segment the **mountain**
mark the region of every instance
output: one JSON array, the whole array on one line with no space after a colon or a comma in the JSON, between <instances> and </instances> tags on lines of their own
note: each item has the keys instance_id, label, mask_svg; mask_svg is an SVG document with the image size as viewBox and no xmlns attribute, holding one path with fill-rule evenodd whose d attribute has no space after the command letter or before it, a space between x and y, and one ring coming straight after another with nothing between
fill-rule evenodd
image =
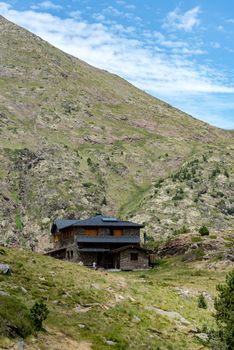
<instances>
[{"instance_id":1,"label":"mountain","mask_svg":"<svg viewBox=\"0 0 234 350\"><path fill-rule=\"evenodd\" d=\"M42 249L49 244L49 225L55 217L84 218L97 212L133 219L146 224L145 233L160 240L185 231L194 232L203 224L216 231L233 229L234 196L234 136L233 132L216 128L194 118L162 101L147 94L117 76L96 68L59 50L26 30L0 16L0 102L0 157L1 161L0 176L0 211L1 241L25 245L33 241Z\"/></svg>"}]
</instances>

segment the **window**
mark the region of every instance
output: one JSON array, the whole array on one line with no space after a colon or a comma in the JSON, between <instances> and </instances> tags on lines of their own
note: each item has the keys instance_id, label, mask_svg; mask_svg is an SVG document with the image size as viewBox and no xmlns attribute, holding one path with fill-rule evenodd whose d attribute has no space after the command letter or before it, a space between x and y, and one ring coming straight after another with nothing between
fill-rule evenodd
<instances>
[{"instance_id":1,"label":"window","mask_svg":"<svg viewBox=\"0 0 234 350\"><path fill-rule=\"evenodd\" d=\"M57 242L61 240L61 235L60 234L56 234L54 237L54 241Z\"/></svg>"},{"instance_id":2,"label":"window","mask_svg":"<svg viewBox=\"0 0 234 350\"><path fill-rule=\"evenodd\" d=\"M114 229L113 231L113 235L116 236L122 236L123 234L123 230L121 229Z\"/></svg>"},{"instance_id":3,"label":"window","mask_svg":"<svg viewBox=\"0 0 234 350\"><path fill-rule=\"evenodd\" d=\"M90 236L97 236L98 232L97 229L85 229L85 235Z\"/></svg>"},{"instance_id":4,"label":"window","mask_svg":"<svg viewBox=\"0 0 234 350\"><path fill-rule=\"evenodd\" d=\"M138 253L131 253L131 260L133 261L137 261L138 259Z\"/></svg>"}]
</instances>

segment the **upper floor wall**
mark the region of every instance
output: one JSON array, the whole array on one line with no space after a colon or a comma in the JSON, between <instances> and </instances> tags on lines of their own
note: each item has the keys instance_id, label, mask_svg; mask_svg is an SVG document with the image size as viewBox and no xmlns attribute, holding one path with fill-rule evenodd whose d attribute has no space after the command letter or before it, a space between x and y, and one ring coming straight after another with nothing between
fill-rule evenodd
<instances>
[{"instance_id":1,"label":"upper floor wall","mask_svg":"<svg viewBox=\"0 0 234 350\"><path fill-rule=\"evenodd\" d=\"M112 228L104 227L89 228L75 227L69 227L62 230L61 230L54 235L54 248L59 248L65 245L69 244L73 242L76 235L96 237L94 236L116 236L114 237L131 236L140 237L140 228L126 228L110 227Z\"/></svg>"}]
</instances>

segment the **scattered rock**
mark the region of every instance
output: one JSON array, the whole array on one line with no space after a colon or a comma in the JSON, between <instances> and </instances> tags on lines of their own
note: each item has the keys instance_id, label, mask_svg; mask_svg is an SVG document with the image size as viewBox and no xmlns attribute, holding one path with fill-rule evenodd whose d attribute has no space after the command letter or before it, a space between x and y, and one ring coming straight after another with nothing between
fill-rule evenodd
<instances>
[{"instance_id":1,"label":"scattered rock","mask_svg":"<svg viewBox=\"0 0 234 350\"><path fill-rule=\"evenodd\" d=\"M97 284L93 283L89 286L94 289L100 290L100 286Z\"/></svg>"},{"instance_id":2,"label":"scattered rock","mask_svg":"<svg viewBox=\"0 0 234 350\"><path fill-rule=\"evenodd\" d=\"M7 264L0 264L0 273L4 274L9 275L13 272L12 271L11 267Z\"/></svg>"},{"instance_id":3,"label":"scattered rock","mask_svg":"<svg viewBox=\"0 0 234 350\"><path fill-rule=\"evenodd\" d=\"M196 337L203 341L208 341L209 338L207 334L205 333L200 333L196 334Z\"/></svg>"},{"instance_id":4,"label":"scattered rock","mask_svg":"<svg viewBox=\"0 0 234 350\"><path fill-rule=\"evenodd\" d=\"M190 334L197 334L198 333L198 329L196 328L191 328L189 331Z\"/></svg>"},{"instance_id":5,"label":"scattered rock","mask_svg":"<svg viewBox=\"0 0 234 350\"><path fill-rule=\"evenodd\" d=\"M141 320L138 316L134 316L133 319L134 322L137 323L141 322Z\"/></svg>"},{"instance_id":6,"label":"scattered rock","mask_svg":"<svg viewBox=\"0 0 234 350\"><path fill-rule=\"evenodd\" d=\"M114 346L118 343L117 342L110 340L106 340L105 342L107 345Z\"/></svg>"},{"instance_id":7,"label":"scattered rock","mask_svg":"<svg viewBox=\"0 0 234 350\"><path fill-rule=\"evenodd\" d=\"M183 254L189 250L191 243L191 242L190 238L178 238L167 242L160 247L157 253L158 256L162 258L162 257L169 256L179 255Z\"/></svg>"},{"instance_id":8,"label":"scattered rock","mask_svg":"<svg viewBox=\"0 0 234 350\"><path fill-rule=\"evenodd\" d=\"M154 311L159 314L163 316L165 316L176 321L178 321L182 324L187 326L190 325L190 322L177 312L171 311L167 311L157 308L153 306L150 306L146 308L147 310Z\"/></svg>"},{"instance_id":9,"label":"scattered rock","mask_svg":"<svg viewBox=\"0 0 234 350\"><path fill-rule=\"evenodd\" d=\"M84 307L80 305L77 305L74 309L75 312L80 313L85 313L91 310L91 307Z\"/></svg>"},{"instance_id":10,"label":"scattered rock","mask_svg":"<svg viewBox=\"0 0 234 350\"><path fill-rule=\"evenodd\" d=\"M115 297L116 301L119 302L124 300L125 299L124 296L120 295L121 294L116 294Z\"/></svg>"},{"instance_id":11,"label":"scattered rock","mask_svg":"<svg viewBox=\"0 0 234 350\"><path fill-rule=\"evenodd\" d=\"M228 255L227 255L226 259L227 257L227 260L234 262L234 255L230 254Z\"/></svg>"},{"instance_id":12,"label":"scattered rock","mask_svg":"<svg viewBox=\"0 0 234 350\"><path fill-rule=\"evenodd\" d=\"M197 243L195 243L191 245L190 248L191 249L197 249L199 247Z\"/></svg>"},{"instance_id":13,"label":"scattered rock","mask_svg":"<svg viewBox=\"0 0 234 350\"><path fill-rule=\"evenodd\" d=\"M137 300L133 298L134 297L128 296L128 298L131 302L135 302Z\"/></svg>"},{"instance_id":14,"label":"scattered rock","mask_svg":"<svg viewBox=\"0 0 234 350\"><path fill-rule=\"evenodd\" d=\"M56 276L56 273L54 271L50 271L49 274L52 276Z\"/></svg>"},{"instance_id":15,"label":"scattered rock","mask_svg":"<svg viewBox=\"0 0 234 350\"><path fill-rule=\"evenodd\" d=\"M27 293L27 290L23 287L21 287L21 291L25 294Z\"/></svg>"},{"instance_id":16,"label":"scattered rock","mask_svg":"<svg viewBox=\"0 0 234 350\"><path fill-rule=\"evenodd\" d=\"M188 300L190 298L191 294L191 293L188 289L184 289L177 287L175 289L181 297L182 297L186 300Z\"/></svg>"},{"instance_id":17,"label":"scattered rock","mask_svg":"<svg viewBox=\"0 0 234 350\"><path fill-rule=\"evenodd\" d=\"M19 341L21 342L17 343L15 349L20 350L24 350L26 347L25 343L23 342L25 341Z\"/></svg>"},{"instance_id":18,"label":"scattered rock","mask_svg":"<svg viewBox=\"0 0 234 350\"><path fill-rule=\"evenodd\" d=\"M45 225L49 224L50 222L50 218L47 217L42 219L42 224Z\"/></svg>"},{"instance_id":19,"label":"scattered rock","mask_svg":"<svg viewBox=\"0 0 234 350\"><path fill-rule=\"evenodd\" d=\"M6 292L1 290L0 291L0 295L3 296L9 296L11 295Z\"/></svg>"},{"instance_id":20,"label":"scattered rock","mask_svg":"<svg viewBox=\"0 0 234 350\"><path fill-rule=\"evenodd\" d=\"M85 329L85 325L83 324L78 324L79 328L83 329L84 327Z\"/></svg>"},{"instance_id":21,"label":"scattered rock","mask_svg":"<svg viewBox=\"0 0 234 350\"><path fill-rule=\"evenodd\" d=\"M187 300L192 297L196 297L200 295L201 294L203 294L205 298L212 302L213 298L212 297L208 292L200 290L195 290L186 288L182 288L176 287L175 289L181 297L182 297Z\"/></svg>"}]
</instances>

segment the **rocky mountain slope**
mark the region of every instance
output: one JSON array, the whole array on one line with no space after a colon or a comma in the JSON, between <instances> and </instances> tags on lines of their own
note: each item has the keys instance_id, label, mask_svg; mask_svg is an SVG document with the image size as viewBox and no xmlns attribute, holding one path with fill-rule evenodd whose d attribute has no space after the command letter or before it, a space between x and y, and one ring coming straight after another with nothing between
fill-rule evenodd
<instances>
[{"instance_id":1,"label":"rocky mountain slope","mask_svg":"<svg viewBox=\"0 0 234 350\"><path fill-rule=\"evenodd\" d=\"M59 50L27 31L0 17L0 161L0 209L1 241L26 245L31 241L38 241L41 248L47 246L50 222L55 217L74 217L83 218L98 212L134 219L146 224L145 232L157 238L168 237L185 226L187 231L195 231L204 223L214 231L233 229L234 195L233 133L210 126L141 91L122 79L105 71L97 69Z\"/></svg>"}]
</instances>

